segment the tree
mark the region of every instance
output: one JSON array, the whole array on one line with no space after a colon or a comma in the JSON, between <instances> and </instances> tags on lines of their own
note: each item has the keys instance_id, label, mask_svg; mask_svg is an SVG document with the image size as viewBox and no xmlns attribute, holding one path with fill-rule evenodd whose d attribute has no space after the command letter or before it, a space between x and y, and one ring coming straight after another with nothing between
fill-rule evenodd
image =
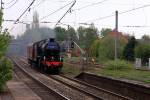
<instances>
[{"instance_id":1,"label":"tree","mask_svg":"<svg viewBox=\"0 0 150 100\"><path fill-rule=\"evenodd\" d=\"M101 35L105 37L106 36L112 31L112 29L106 28L102 28L101 33Z\"/></svg>"},{"instance_id":2,"label":"tree","mask_svg":"<svg viewBox=\"0 0 150 100\"><path fill-rule=\"evenodd\" d=\"M0 33L0 92L6 84L6 82L12 78L12 66L10 61L4 57L3 57L6 52L6 50L9 44L10 38L10 36L8 32L7 33L7 29L5 32ZM0 9L0 25L1 27L2 19L2 12Z\"/></svg>"},{"instance_id":3,"label":"tree","mask_svg":"<svg viewBox=\"0 0 150 100\"><path fill-rule=\"evenodd\" d=\"M114 44L115 38L115 36L113 35L108 35L103 38L101 40L99 48L99 57L101 61L109 60L113 60L115 55L114 50L115 50L114 46L115 48L115 42ZM123 49L127 42L124 38L124 37L120 35L120 39L119 37L118 42L119 45L117 55L118 53L118 58L122 58L122 55Z\"/></svg>"},{"instance_id":4,"label":"tree","mask_svg":"<svg viewBox=\"0 0 150 100\"><path fill-rule=\"evenodd\" d=\"M99 56L99 52L100 44L101 40L100 39L96 39L98 40L95 40L93 44L91 45L90 50L90 56L98 58Z\"/></svg>"},{"instance_id":5,"label":"tree","mask_svg":"<svg viewBox=\"0 0 150 100\"><path fill-rule=\"evenodd\" d=\"M146 35L143 35L142 38L142 40L150 40L150 36Z\"/></svg>"},{"instance_id":6,"label":"tree","mask_svg":"<svg viewBox=\"0 0 150 100\"><path fill-rule=\"evenodd\" d=\"M83 48L85 49L89 49L93 42L98 38L98 33L97 35L98 31L96 27L95 29L95 26L92 25L90 26L87 28L86 28L82 26L80 26L77 30L77 32L79 36L79 40L78 44Z\"/></svg>"},{"instance_id":7,"label":"tree","mask_svg":"<svg viewBox=\"0 0 150 100\"><path fill-rule=\"evenodd\" d=\"M86 37L85 42L86 40L85 44L87 49L89 49L93 42L98 38L98 33L97 35L98 31L94 26L89 26L91 27L86 28L85 33L86 31Z\"/></svg>"},{"instance_id":8,"label":"tree","mask_svg":"<svg viewBox=\"0 0 150 100\"><path fill-rule=\"evenodd\" d=\"M135 57L135 53L134 50L137 43L137 42L134 36L132 36L129 40L125 47L123 51L123 58L130 61L134 61Z\"/></svg>"},{"instance_id":9,"label":"tree","mask_svg":"<svg viewBox=\"0 0 150 100\"><path fill-rule=\"evenodd\" d=\"M0 59L0 63L1 61L0 66L0 91L4 89L3 88L6 84L7 81L11 79L12 79L12 65L11 61L4 57Z\"/></svg>"},{"instance_id":10,"label":"tree","mask_svg":"<svg viewBox=\"0 0 150 100\"><path fill-rule=\"evenodd\" d=\"M56 27L54 30L56 34L56 40L61 41L65 41L63 40L67 39L66 29L61 27Z\"/></svg>"},{"instance_id":11,"label":"tree","mask_svg":"<svg viewBox=\"0 0 150 100\"><path fill-rule=\"evenodd\" d=\"M86 34L85 32L86 28L82 26L81 26L77 29L78 37L78 42L77 43L81 46L79 47L85 48L85 41L83 41L87 38L86 37L85 33Z\"/></svg>"},{"instance_id":12,"label":"tree","mask_svg":"<svg viewBox=\"0 0 150 100\"><path fill-rule=\"evenodd\" d=\"M141 41L146 44L150 44L150 36L148 35L143 35Z\"/></svg>"},{"instance_id":13,"label":"tree","mask_svg":"<svg viewBox=\"0 0 150 100\"><path fill-rule=\"evenodd\" d=\"M2 10L0 10L0 28L2 23L3 14Z\"/></svg>"},{"instance_id":14,"label":"tree","mask_svg":"<svg viewBox=\"0 0 150 100\"><path fill-rule=\"evenodd\" d=\"M76 42L77 42L78 38L77 40L77 35L75 29L73 27L69 27L67 31L66 32L68 37L72 40Z\"/></svg>"},{"instance_id":15,"label":"tree","mask_svg":"<svg viewBox=\"0 0 150 100\"><path fill-rule=\"evenodd\" d=\"M135 51L135 55L137 58L141 58L142 60L143 65L144 64L148 62L148 60L150 57L150 44L140 43L136 46Z\"/></svg>"}]
</instances>

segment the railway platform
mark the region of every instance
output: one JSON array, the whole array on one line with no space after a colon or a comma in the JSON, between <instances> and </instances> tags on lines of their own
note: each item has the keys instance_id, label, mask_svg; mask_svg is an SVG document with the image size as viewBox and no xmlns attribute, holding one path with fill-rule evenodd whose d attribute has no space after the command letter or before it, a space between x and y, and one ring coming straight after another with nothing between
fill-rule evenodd
<instances>
[{"instance_id":1,"label":"railway platform","mask_svg":"<svg viewBox=\"0 0 150 100\"><path fill-rule=\"evenodd\" d=\"M22 82L18 81L17 81L12 80L8 82L7 85L7 86L10 91L12 95L14 100L41 100L41 98L36 95L27 85Z\"/></svg>"}]
</instances>

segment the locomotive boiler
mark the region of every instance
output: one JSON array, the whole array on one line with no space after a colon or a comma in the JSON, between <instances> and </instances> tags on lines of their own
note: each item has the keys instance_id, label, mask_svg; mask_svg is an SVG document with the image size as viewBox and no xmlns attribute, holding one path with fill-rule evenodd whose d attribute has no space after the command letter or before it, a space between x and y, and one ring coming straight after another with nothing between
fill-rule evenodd
<instances>
[{"instance_id":1,"label":"locomotive boiler","mask_svg":"<svg viewBox=\"0 0 150 100\"><path fill-rule=\"evenodd\" d=\"M48 71L52 72L56 72L58 73L60 72L63 65L63 60L61 56L60 55L60 45L56 42L54 38L49 38L51 39L46 39L33 43L28 45L27 49L27 53L28 63L36 67L42 71L48 72Z\"/></svg>"}]
</instances>

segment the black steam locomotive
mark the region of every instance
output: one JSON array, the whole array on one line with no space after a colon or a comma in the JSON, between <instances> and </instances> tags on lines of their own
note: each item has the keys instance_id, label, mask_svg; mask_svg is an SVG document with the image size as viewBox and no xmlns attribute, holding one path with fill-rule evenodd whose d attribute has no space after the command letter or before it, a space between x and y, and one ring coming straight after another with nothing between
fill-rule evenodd
<instances>
[{"instance_id":1,"label":"black steam locomotive","mask_svg":"<svg viewBox=\"0 0 150 100\"><path fill-rule=\"evenodd\" d=\"M51 39L47 39L36 42L28 45L27 50L27 54L28 62L32 65L33 65L43 71L49 72L48 71L52 72L56 72L59 73L63 65L63 60L61 56L60 55L60 47L58 43L56 42L54 38L49 38Z\"/></svg>"}]
</instances>

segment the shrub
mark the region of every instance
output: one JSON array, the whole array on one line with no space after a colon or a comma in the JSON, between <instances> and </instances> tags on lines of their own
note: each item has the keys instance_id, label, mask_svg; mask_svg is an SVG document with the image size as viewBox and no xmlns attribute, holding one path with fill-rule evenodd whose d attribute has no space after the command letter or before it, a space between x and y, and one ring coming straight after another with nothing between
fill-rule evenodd
<instances>
[{"instance_id":1,"label":"shrub","mask_svg":"<svg viewBox=\"0 0 150 100\"><path fill-rule=\"evenodd\" d=\"M129 62L123 60L119 60L119 59L115 61L109 61L106 63L105 64L106 67L105 68L109 70L124 70L131 69L131 64L130 66Z\"/></svg>"},{"instance_id":2,"label":"shrub","mask_svg":"<svg viewBox=\"0 0 150 100\"><path fill-rule=\"evenodd\" d=\"M150 45L148 44L141 43L137 45L135 49L135 55L137 58L141 58L142 60L142 64L144 64L148 62L148 58L150 58Z\"/></svg>"},{"instance_id":3,"label":"shrub","mask_svg":"<svg viewBox=\"0 0 150 100\"><path fill-rule=\"evenodd\" d=\"M7 81L11 79L12 79L12 65L11 61L6 58L3 57L0 61L0 91L4 89L3 88L6 84Z\"/></svg>"},{"instance_id":4,"label":"shrub","mask_svg":"<svg viewBox=\"0 0 150 100\"><path fill-rule=\"evenodd\" d=\"M111 36L107 36L102 39L99 46L99 59L102 61L106 61L107 59L111 60L114 59L115 53L114 55L115 48L114 50L115 44L114 42L115 38L116 37L109 35ZM119 45L117 51L118 49L117 54L118 54L118 58L122 58L122 54L124 46L125 46L127 41L123 40L121 37L118 39L118 43Z\"/></svg>"},{"instance_id":5,"label":"shrub","mask_svg":"<svg viewBox=\"0 0 150 100\"><path fill-rule=\"evenodd\" d=\"M137 43L137 42L134 36L130 38L128 42L124 48L123 53L123 57L125 60L134 61L135 57L135 53L134 50Z\"/></svg>"}]
</instances>

